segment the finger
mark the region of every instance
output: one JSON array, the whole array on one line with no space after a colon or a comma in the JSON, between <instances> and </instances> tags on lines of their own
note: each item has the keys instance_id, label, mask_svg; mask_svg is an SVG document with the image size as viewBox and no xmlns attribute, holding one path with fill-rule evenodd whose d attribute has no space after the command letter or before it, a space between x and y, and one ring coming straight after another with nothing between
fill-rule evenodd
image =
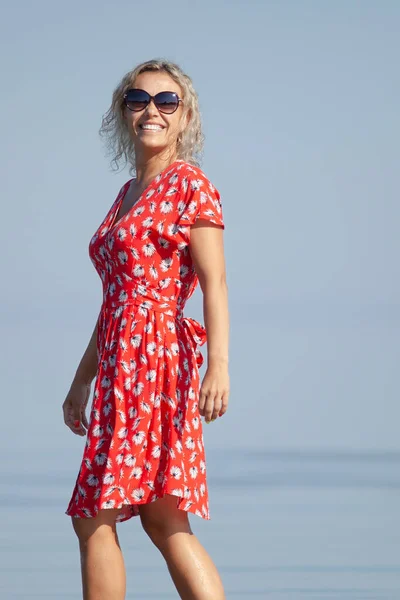
<instances>
[{"instance_id":1,"label":"finger","mask_svg":"<svg viewBox=\"0 0 400 600\"><path fill-rule=\"evenodd\" d=\"M211 420L215 421L218 417L222 407L222 399L221 394L217 394L214 400L213 412L212 413Z\"/></svg>"},{"instance_id":2,"label":"finger","mask_svg":"<svg viewBox=\"0 0 400 600\"><path fill-rule=\"evenodd\" d=\"M201 416L204 416L204 409L207 399L207 393L205 390L201 389L200 391L199 398L199 411Z\"/></svg>"},{"instance_id":3,"label":"finger","mask_svg":"<svg viewBox=\"0 0 400 600\"><path fill-rule=\"evenodd\" d=\"M204 416L207 423L211 422L212 418L213 411L214 405L214 396L210 394L207 398L206 403L204 409Z\"/></svg>"},{"instance_id":4,"label":"finger","mask_svg":"<svg viewBox=\"0 0 400 600\"><path fill-rule=\"evenodd\" d=\"M229 393L227 392L222 395L222 406L220 411L219 414L220 417L224 415L226 412L228 407L228 403Z\"/></svg>"},{"instance_id":5,"label":"finger","mask_svg":"<svg viewBox=\"0 0 400 600\"><path fill-rule=\"evenodd\" d=\"M72 407L67 407L66 414L66 418L65 420L66 424L71 430L74 434L82 436L85 435L85 431L81 423L81 419L75 417L75 412Z\"/></svg>"},{"instance_id":6,"label":"finger","mask_svg":"<svg viewBox=\"0 0 400 600\"><path fill-rule=\"evenodd\" d=\"M85 410L83 410L82 415L82 422L85 428L87 429L89 428L89 424L86 415Z\"/></svg>"}]
</instances>

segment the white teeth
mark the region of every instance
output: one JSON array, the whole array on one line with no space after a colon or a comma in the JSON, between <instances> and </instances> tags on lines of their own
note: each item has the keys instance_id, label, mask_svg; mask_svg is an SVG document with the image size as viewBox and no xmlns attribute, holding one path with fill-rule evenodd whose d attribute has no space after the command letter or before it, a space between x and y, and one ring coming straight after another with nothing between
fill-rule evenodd
<instances>
[{"instance_id":1,"label":"white teeth","mask_svg":"<svg viewBox=\"0 0 400 600\"><path fill-rule=\"evenodd\" d=\"M152 124L145 124L141 125L141 128L147 130L153 130L158 131L162 130L162 127L158 125Z\"/></svg>"}]
</instances>

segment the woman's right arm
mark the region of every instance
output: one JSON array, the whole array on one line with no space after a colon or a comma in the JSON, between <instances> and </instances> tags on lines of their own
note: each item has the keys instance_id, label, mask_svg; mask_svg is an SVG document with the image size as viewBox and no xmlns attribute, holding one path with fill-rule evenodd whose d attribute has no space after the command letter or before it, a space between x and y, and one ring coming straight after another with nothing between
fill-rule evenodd
<instances>
[{"instance_id":1,"label":"woman's right arm","mask_svg":"<svg viewBox=\"0 0 400 600\"><path fill-rule=\"evenodd\" d=\"M75 376L73 380L72 385L76 382L90 385L95 377L97 372L97 337L98 321L97 321L88 345L77 368Z\"/></svg>"},{"instance_id":2,"label":"woman's right arm","mask_svg":"<svg viewBox=\"0 0 400 600\"><path fill-rule=\"evenodd\" d=\"M82 436L86 435L86 431L89 426L85 412L90 394L91 384L97 373L97 339L98 321L97 321L87 347L82 357L77 369L69 390L62 407L63 411L65 424L70 428L73 433Z\"/></svg>"}]
</instances>

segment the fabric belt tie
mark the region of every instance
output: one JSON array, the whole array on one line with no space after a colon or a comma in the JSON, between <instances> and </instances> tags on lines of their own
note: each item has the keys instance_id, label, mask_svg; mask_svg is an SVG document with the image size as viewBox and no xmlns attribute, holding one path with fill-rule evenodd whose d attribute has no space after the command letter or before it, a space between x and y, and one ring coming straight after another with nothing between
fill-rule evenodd
<instances>
[{"instance_id":1,"label":"fabric belt tie","mask_svg":"<svg viewBox=\"0 0 400 600\"><path fill-rule=\"evenodd\" d=\"M178 306L177 302L163 299L158 290L150 289L145 286L140 285L129 290L119 291L118 299L114 300L109 297L103 298L103 308L115 311L122 310L124 306L135 305L144 311L145 309L163 313L169 316L174 317L183 324L183 328L187 337L194 349L196 360L198 367L202 366L204 359L202 354L197 346L201 346L205 344L207 340L206 328L194 319L183 315L183 306Z\"/></svg>"}]
</instances>

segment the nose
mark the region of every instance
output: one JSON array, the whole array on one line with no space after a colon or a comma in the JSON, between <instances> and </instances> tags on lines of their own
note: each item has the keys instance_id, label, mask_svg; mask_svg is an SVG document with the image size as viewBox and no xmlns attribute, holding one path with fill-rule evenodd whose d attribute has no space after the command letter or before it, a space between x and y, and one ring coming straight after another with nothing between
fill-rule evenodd
<instances>
[{"instance_id":1,"label":"nose","mask_svg":"<svg viewBox=\"0 0 400 600\"><path fill-rule=\"evenodd\" d=\"M153 99L151 99L150 103L147 105L146 110L145 112L150 116L155 116L159 115L159 112L155 104Z\"/></svg>"}]
</instances>

